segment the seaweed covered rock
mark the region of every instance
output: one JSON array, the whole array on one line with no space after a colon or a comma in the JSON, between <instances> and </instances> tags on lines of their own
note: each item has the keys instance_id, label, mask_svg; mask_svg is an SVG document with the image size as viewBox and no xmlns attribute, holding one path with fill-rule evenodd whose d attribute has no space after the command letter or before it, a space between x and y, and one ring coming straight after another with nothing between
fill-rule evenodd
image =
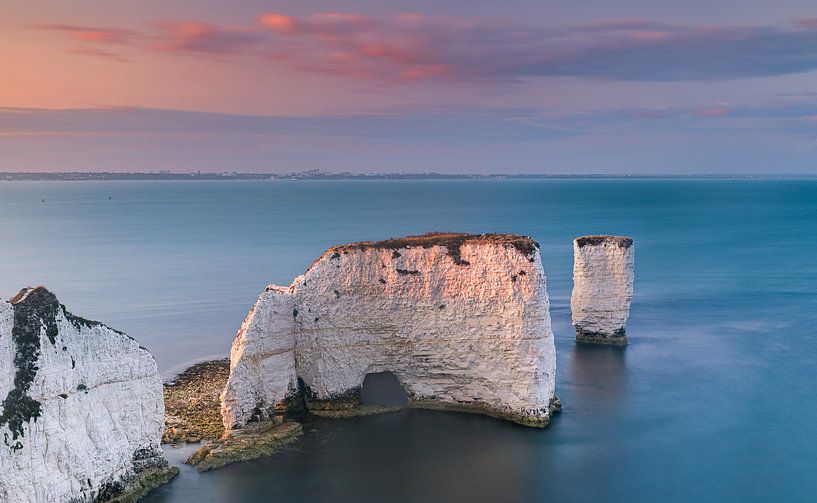
<instances>
[{"instance_id":1,"label":"seaweed covered rock","mask_svg":"<svg viewBox=\"0 0 817 503\"><path fill-rule=\"evenodd\" d=\"M616 345L627 345L625 326L628 318L633 293L634 273L634 253L633 240L627 237L617 236L586 236L574 239L574 286L571 298L572 321L575 329L577 342Z\"/></svg>"},{"instance_id":2,"label":"seaweed covered rock","mask_svg":"<svg viewBox=\"0 0 817 503\"><path fill-rule=\"evenodd\" d=\"M220 468L229 464L253 460L270 455L299 439L303 432L301 424L297 422L280 422L276 420L249 423L245 428L226 431L220 439L207 442L188 459L187 463L195 466L197 470L201 472Z\"/></svg>"},{"instance_id":3,"label":"seaweed covered rock","mask_svg":"<svg viewBox=\"0 0 817 503\"><path fill-rule=\"evenodd\" d=\"M153 357L133 339L100 323L74 316L44 287L23 290L9 302L0 300L0 471L0 501L9 503L26 502L67 502L134 501L154 487L171 479L178 472L164 460L160 446L164 411L161 380Z\"/></svg>"},{"instance_id":4,"label":"seaweed covered rock","mask_svg":"<svg viewBox=\"0 0 817 503\"><path fill-rule=\"evenodd\" d=\"M529 237L499 234L436 233L376 242L364 242L332 247L289 287L270 286L259 299L238 334L231 356L232 370L222 408L226 428L238 428L273 415L294 401L293 383L299 380L306 407L317 414L349 416L359 409L359 393L366 374L393 371L406 393L411 407L441 409L481 413L536 427L546 426L559 406L555 393L555 353L545 276L537 244Z\"/></svg>"}]
</instances>

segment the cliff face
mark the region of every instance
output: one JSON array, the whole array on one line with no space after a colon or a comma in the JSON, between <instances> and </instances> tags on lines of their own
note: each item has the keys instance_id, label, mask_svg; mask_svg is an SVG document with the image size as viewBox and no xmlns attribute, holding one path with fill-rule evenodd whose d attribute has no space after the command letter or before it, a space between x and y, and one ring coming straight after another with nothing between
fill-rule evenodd
<instances>
[{"instance_id":1,"label":"cliff face","mask_svg":"<svg viewBox=\"0 0 817 503\"><path fill-rule=\"evenodd\" d=\"M627 344L625 326L628 318L633 291L634 267L634 248L632 239L618 236L586 236L574 240L574 286L571 298L572 318L576 333L577 342L623 345Z\"/></svg>"},{"instance_id":2,"label":"cliff face","mask_svg":"<svg viewBox=\"0 0 817 503\"><path fill-rule=\"evenodd\" d=\"M153 357L126 335L99 323L77 317L66 311L53 294L41 288L22 290L11 302L0 301L0 438L0 502L80 502L105 501L115 495L139 495L172 477L175 469L168 468L160 448L164 412L161 381Z\"/></svg>"},{"instance_id":3,"label":"cliff face","mask_svg":"<svg viewBox=\"0 0 817 503\"><path fill-rule=\"evenodd\" d=\"M239 427L251 421L265 421L277 412L281 413L287 408L287 398L294 396L298 389L293 349L295 345L294 301L289 288L270 286L262 293L240 328L232 345L230 377L222 397L222 414L226 430Z\"/></svg>"},{"instance_id":4,"label":"cliff face","mask_svg":"<svg viewBox=\"0 0 817 503\"><path fill-rule=\"evenodd\" d=\"M263 293L241 330L233 348L234 369L242 367L241 359L267 360L265 351L248 350L245 341L262 306L265 310L263 326L284 329L291 322L294 335L293 354L297 377L303 381L307 408L314 410L357 408L360 388L367 373L393 371L407 393L411 406L479 412L534 426L546 426L558 404L555 394L555 355L545 278L537 245L529 238L505 235L436 234L378 242L359 243L331 248L286 290L278 287ZM249 407L268 408L288 395L277 393L255 404L239 406L229 397L250 393L229 390L260 388L257 373L233 372L225 396L223 411L226 427L239 427ZM276 386L262 385L264 389L291 390L292 376L283 362L271 362L280 377ZM286 339L278 329L254 330L256 336L270 340ZM290 296L292 309L271 309L272 304L290 307L283 299ZM278 301L269 303L270 291Z\"/></svg>"}]
</instances>

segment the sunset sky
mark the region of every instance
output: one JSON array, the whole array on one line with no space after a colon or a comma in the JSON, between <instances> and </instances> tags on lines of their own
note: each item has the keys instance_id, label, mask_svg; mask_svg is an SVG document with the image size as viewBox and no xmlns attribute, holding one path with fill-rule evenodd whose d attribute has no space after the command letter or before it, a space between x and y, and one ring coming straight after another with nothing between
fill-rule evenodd
<instances>
[{"instance_id":1,"label":"sunset sky","mask_svg":"<svg viewBox=\"0 0 817 503\"><path fill-rule=\"evenodd\" d=\"M278 1L37 1L9 0L0 4L0 171L217 171L286 172L313 169L360 172L427 171L460 173L817 173L817 5L813 0L712 2L699 0L543 1Z\"/></svg>"}]
</instances>

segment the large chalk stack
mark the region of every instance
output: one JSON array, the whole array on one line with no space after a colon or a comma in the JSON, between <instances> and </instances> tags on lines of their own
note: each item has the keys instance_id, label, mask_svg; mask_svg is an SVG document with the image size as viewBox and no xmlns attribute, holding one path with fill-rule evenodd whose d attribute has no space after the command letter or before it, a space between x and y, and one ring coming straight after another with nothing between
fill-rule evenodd
<instances>
[{"instance_id":1,"label":"large chalk stack","mask_svg":"<svg viewBox=\"0 0 817 503\"><path fill-rule=\"evenodd\" d=\"M164 406L161 380L153 357L133 339L102 324L72 315L47 289L41 287L23 290L9 302L0 300L0 460L0 501L7 503L85 503L110 501L134 501L152 488L172 478L179 471L164 460L160 446L163 429Z\"/></svg>"},{"instance_id":2,"label":"large chalk stack","mask_svg":"<svg viewBox=\"0 0 817 503\"><path fill-rule=\"evenodd\" d=\"M362 382L368 373L394 372L407 393L410 406L477 412L532 426L546 426L559 406L555 393L555 354L545 277L537 244L528 237L507 235L431 234L377 242L366 242L332 247L289 287L269 287L259 299L238 334L231 355L231 377L223 398L222 413L228 430L278 414L297 393L295 384L300 378L307 408L313 411L357 409Z\"/></svg>"},{"instance_id":3,"label":"large chalk stack","mask_svg":"<svg viewBox=\"0 0 817 503\"><path fill-rule=\"evenodd\" d=\"M627 338L625 328L629 313L633 291L634 267L634 247L632 238L618 236L587 236L574 239L574 286L571 299L572 319L576 332L576 341L584 343L627 345Z\"/></svg>"}]
</instances>

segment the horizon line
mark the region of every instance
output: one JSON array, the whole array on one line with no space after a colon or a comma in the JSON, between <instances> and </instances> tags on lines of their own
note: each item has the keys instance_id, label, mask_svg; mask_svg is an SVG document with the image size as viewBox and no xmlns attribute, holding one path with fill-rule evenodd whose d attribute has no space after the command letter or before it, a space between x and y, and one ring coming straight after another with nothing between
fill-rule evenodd
<instances>
[{"instance_id":1,"label":"horizon line","mask_svg":"<svg viewBox=\"0 0 817 503\"><path fill-rule=\"evenodd\" d=\"M345 171L328 171L310 170L294 172L283 172L195 171L162 171L16 171L0 172L0 181L34 181L46 179L71 181L96 180L110 177L114 180L124 180L128 177L135 177L159 179L171 179L183 177L198 178L205 178L209 180L230 179L258 180L291 179L307 180L312 179L347 179L378 178L393 179L408 178L412 179L433 178L465 179L540 178L817 178L817 173L658 173L654 174L646 173L481 173L402 172L376 172L356 173Z\"/></svg>"}]
</instances>

